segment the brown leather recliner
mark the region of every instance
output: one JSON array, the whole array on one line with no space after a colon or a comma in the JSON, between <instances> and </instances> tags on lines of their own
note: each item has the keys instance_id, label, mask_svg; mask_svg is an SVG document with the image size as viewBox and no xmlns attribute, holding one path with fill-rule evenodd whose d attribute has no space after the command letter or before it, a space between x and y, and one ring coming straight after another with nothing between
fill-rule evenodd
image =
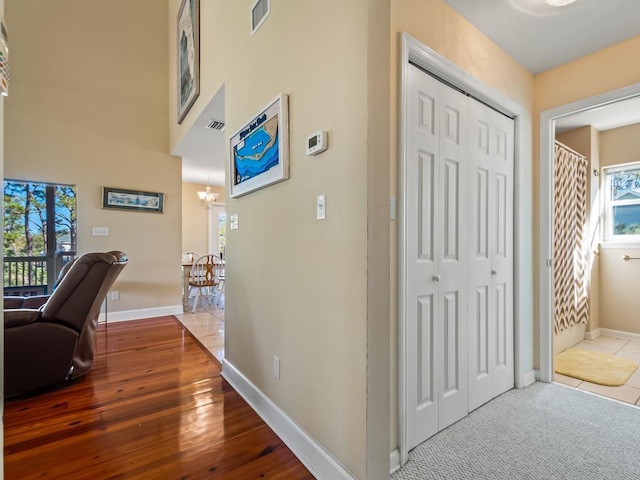
<instances>
[{"instance_id":1,"label":"brown leather recliner","mask_svg":"<svg viewBox=\"0 0 640 480\"><path fill-rule=\"evenodd\" d=\"M30 392L82 376L91 368L95 354L95 335L100 308L104 298L128 260L123 252L86 253L74 263L53 293L40 309L16 309L4 310L5 397Z\"/></svg>"}]
</instances>

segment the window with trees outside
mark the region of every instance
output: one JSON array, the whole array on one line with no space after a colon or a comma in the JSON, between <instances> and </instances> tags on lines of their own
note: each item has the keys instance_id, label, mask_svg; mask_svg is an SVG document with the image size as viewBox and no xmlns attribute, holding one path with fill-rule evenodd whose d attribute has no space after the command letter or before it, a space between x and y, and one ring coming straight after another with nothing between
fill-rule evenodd
<instances>
[{"instance_id":1,"label":"window with trees outside","mask_svg":"<svg viewBox=\"0 0 640 480\"><path fill-rule=\"evenodd\" d=\"M604 198L605 206L605 241L629 241L640 242L640 163L604 168L605 192Z\"/></svg>"},{"instance_id":2,"label":"window with trees outside","mask_svg":"<svg viewBox=\"0 0 640 480\"><path fill-rule=\"evenodd\" d=\"M3 274L5 295L37 295L50 293L57 277L64 264L76 256L77 242L77 219L76 190L75 186L7 180L4 184L4 263Z\"/></svg>"}]
</instances>

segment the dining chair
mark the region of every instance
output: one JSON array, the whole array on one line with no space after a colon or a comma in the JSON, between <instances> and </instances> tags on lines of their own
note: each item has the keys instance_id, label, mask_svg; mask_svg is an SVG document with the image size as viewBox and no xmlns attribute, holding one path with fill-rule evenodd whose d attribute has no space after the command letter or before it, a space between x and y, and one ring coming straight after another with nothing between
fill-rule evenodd
<instances>
[{"instance_id":1,"label":"dining chair","mask_svg":"<svg viewBox=\"0 0 640 480\"><path fill-rule=\"evenodd\" d=\"M199 257L193 264L190 272L189 281L189 286L190 294L195 288L195 295L192 310L192 314L196 310L200 297L209 297L209 304L213 301L220 284L223 267L223 261L216 255L209 254Z\"/></svg>"}]
</instances>

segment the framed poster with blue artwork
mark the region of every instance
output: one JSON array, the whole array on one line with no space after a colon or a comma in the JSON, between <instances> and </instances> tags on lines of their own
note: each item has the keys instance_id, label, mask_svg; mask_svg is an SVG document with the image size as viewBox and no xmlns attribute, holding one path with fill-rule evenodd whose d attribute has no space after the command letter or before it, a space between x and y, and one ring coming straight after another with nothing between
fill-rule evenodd
<instances>
[{"instance_id":1,"label":"framed poster with blue artwork","mask_svg":"<svg viewBox=\"0 0 640 480\"><path fill-rule=\"evenodd\" d=\"M229 167L230 179L230 197L235 198L284 180L289 179L288 124L288 95L280 94L230 138L230 163Z\"/></svg>"}]
</instances>

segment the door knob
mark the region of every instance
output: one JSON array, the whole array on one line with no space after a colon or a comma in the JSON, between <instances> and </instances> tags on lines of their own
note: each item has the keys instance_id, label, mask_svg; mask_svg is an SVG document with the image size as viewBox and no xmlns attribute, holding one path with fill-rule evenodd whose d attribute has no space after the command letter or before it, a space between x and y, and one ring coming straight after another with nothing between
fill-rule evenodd
<instances>
[{"instance_id":1,"label":"door knob","mask_svg":"<svg viewBox=\"0 0 640 480\"><path fill-rule=\"evenodd\" d=\"M437 275L433 275L432 279L434 280L432 281L439 282L441 278L441 277L442 276L435 274Z\"/></svg>"},{"instance_id":2,"label":"door knob","mask_svg":"<svg viewBox=\"0 0 640 480\"><path fill-rule=\"evenodd\" d=\"M493 276L497 275L497 271L495 270L491 270L491 275L495 275Z\"/></svg>"}]
</instances>

